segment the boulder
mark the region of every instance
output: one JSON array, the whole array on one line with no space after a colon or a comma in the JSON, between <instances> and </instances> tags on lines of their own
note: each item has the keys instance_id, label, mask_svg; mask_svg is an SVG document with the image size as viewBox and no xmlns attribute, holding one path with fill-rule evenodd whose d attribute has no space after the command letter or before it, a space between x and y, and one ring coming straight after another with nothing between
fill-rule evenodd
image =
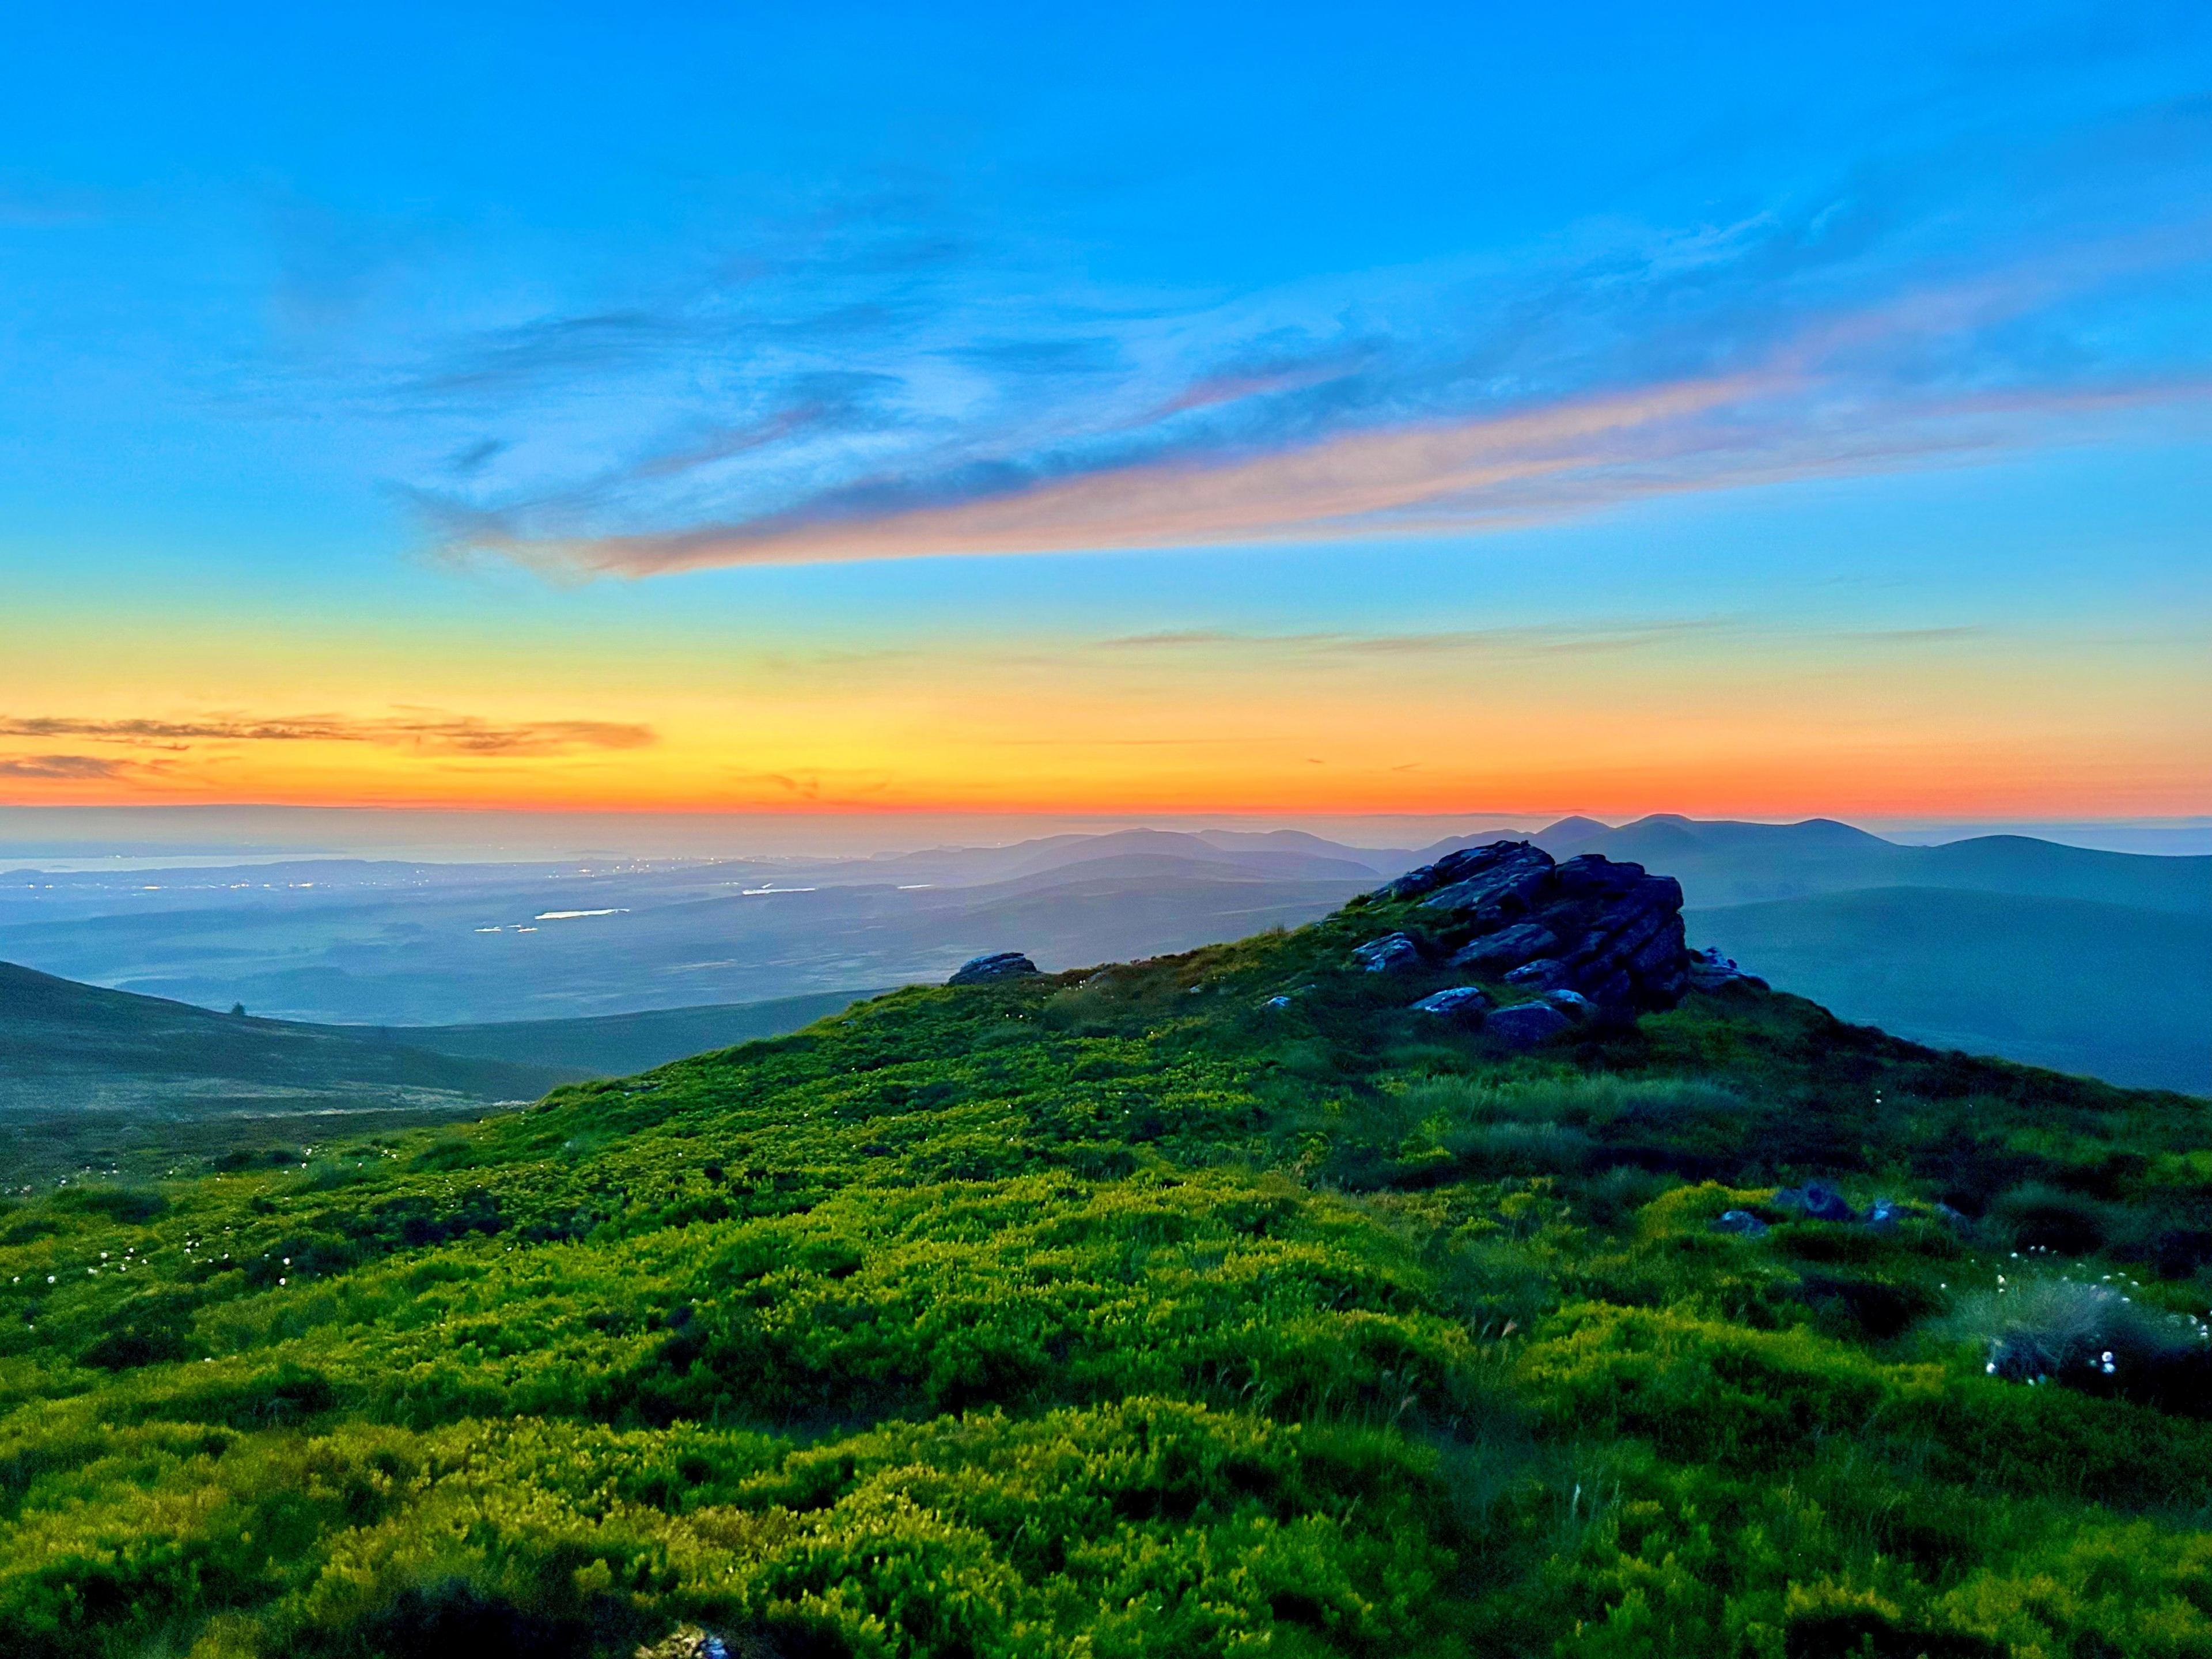
<instances>
[{"instance_id":1,"label":"boulder","mask_svg":"<svg viewBox=\"0 0 2212 1659\"><path fill-rule=\"evenodd\" d=\"M1954 1232L1963 1237L1971 1236L1975 1231L1974 1222L1963 1212L1948 1203L1938 1200L1933 1207L1935 1217Z\"/></svg>"},{"instance_id":2,"label":"boulder","mask_svg":"<svg viewBox=\"0 0 2212 1659\"><path fill-rule=\"evenodd\" d=\"M707 1632L697 1626L684 1626L656 1644L637 1647L635 1659L732 1659L732 1648L721 1636ZM748 1644L745 1651L754 1651Z\"/></svg>"},{"instance_id":3,"label":"boulder","mask_svg":"<svg viewBox=\"0 0 2212 1659\"><path fill-rule=\"evenodd\" d=\"M1485 1036L1505 1047L1516 1049L1531 1048L1573 1028L1567 1016L1545 1002L1534 1002L1500 1009L1488 1015L1483 1025Z\"/></svg>"},{"instance_id":4,"label":"boulder","mask_svg":"<svg viewBox=\"0 0 2212 1659\"><path fill-rule=\"evenodd\" d=\"M1487 866L1431 892L1420 900L1423 907L1493 915L1501 921L1526 913L1552 879L1553 866L1549 855L1532 846L1507 844L1513 848Z\"/></svg>"},{"instance_id":5,"label":"boulder","mask_svg":"<svg viewBox=\"0 0 2212 1659\"><path fill-rule=\"evenodd\" d=\"M1758 982L1742 972L1734 960L1727 957L1717 947L1690 952L1685 964L1689 988L1699 991L1714 991L1737 981Z\"/></svg>"},{"instance_id":6,"label":"boulder","mask_svg":"<svg viewBox=\"0 0 2212 1659\"><path fill-rule=\"evenodd\" d=\"M1856 1211L1837 1192L1820 1182L1809 1182L1802 1188L1787 1188L1778 1191L1773 1200L1777 1206L1798 1212L1808 1220L1847 1223L1859 1219Z\"/></svg>"},{"instance_id":7,"label":"boulder","mask_svg":"<svg viewBox=\"0 0 2212 1659\"><path fill-rule=\"evenodd\" d=\"M1490 1006L1492 1000L1486 992L1476 986L1460 986L1437 992L1413 1004L1411 1011L1463 1024L1479 1024Z\"/></svg>"},{"instance_id":8,"label":"boulder","mask_svg":"<svg viewBox=\"0 0 2212 1659\"><path fill-rule=\"evenodd\" d=\"M957 987L1036 975L1041 971L1026 955L1014 951L977 957L964 963L946 981L949 986Z\"/></svg>"},{"instance_id":9,"label":"boulder","mask_svg":"<svg viewBox=\"0 0 2212 1659\"><path fill-rule=\"evenodd\" d=\"M1287 1009L1291 1006L1292 1000L1291 997L1286 994L1276 994L1265 1000L1263 1006L1268 1009L1276 1010Z\"/></svg>"},{"instance_id":10,"label":"boulder","mask_svg":"<svg viewBox=\"0 0 2212 1659\"><path fill-rule=\"evenodd\" d=\"M1498 842L1478 848L1461 849L1395 879L1376 891L1372 896L1383 901L1401 901L1419 897L1481 873L1523 851L1536 852L1548 866L1548 857L1526 842Z\"/></svg>"},{"instance_id":11,"label":"boulder","mask_svg":"<svg viewBox=\"0 0 2212 1659\"><path fill-rule=\"evenodd\" d=\"M1762 1236L1769 1231L1768 1224L1748 1211L1739 1209L1729 1209L1723 1212L1711 1224L1714 1231L1753 1237Z\"/></svg>"},{"instance_id":12,"label":"boulder","mask_svg":"<svg viewBox=\"0 0 2212 1659\"><path fill-rule=\"evenodd\" d=\"M1566 975L1565 963L1556 958L1547 957L1529 962L1504 975L1506 983L1518 987L1546 988L1559 985Z\"/></svg>"},{"instance_id":13,"label":"boulder","mask_svg":"<svg viewBox=\"0 0 2212 1659\"><path fill-rule=\"evenodd\" d=\"M1373 972L1399 971L1419 967L1422 960L1420 950L1413 939L1404 933L1392 933L1367 942L1353 949L1352 957L1367 970Z\"/></svg>"},{"instance_id":14,"label":"boulder","mask_svg":"<svg viewBox=\"0 0 2212 1659\"><path fill-rule=\"evenodd\" d=\"M1539 1000L1578 1022L1589 1018L1596 1012L1595 1006L1587 998L1571 989L1556 988L1546 992Z\"/></svg>"},{"instance_id":15,"label":"boulder","mask_svg":"<svg viewBox=\"0 0 2212 1659\"><path fill-rule=\"evenodd\" d=\"M1449 964L1478 973L1503 974L1531 961L1555 955L1562 946L1559 939L1547 928L1535 923L1516 923L1480 936L1452 955Z\"/></svg>"}]
</instances>

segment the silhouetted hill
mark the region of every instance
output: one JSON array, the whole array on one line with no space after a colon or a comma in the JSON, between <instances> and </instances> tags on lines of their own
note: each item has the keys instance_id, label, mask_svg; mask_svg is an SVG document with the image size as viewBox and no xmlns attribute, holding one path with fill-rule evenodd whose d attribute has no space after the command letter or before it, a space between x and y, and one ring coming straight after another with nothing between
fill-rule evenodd
<instances>
[{"instance_id":1,"label":"silhouetted hill","mask_svg":"<svg viewBox=\"0 0 2212 1659\"><path fill-rule=\"evenodd\" d=\"M1687 916L1692 943L1717 947L1778 986L1816 1000L1847 1018L1875 1024L1922 1042L2012 1058L2132 1085L2212 1093L2212 920L2065 898L2025 903L2006 894L1926 888L1882 888L1697 911Z\"/></svg>"},{"instance_id":2,"label":"silhouetted hill","mask_svg":"<svg viewBox=\"0 0 2212 1659\"><path fill-rule=\"evenodd\" d=\"M2011 836L1979 837L1929 847L1901 846L1835 821L1817 819L1784 825L1692 820L1670 815L1649 817L1615 829L1598 830L1584 820L1538 832L1532 839L1559 858L1589 851L1666 871L1681 881L1691 906L1706 908L1874 887L1911 886L1966 889L2039 899L2076 899L2183 915L2212 915L2212 857L2154 856L2096 851Z\"/></svg>"}]
</instances>

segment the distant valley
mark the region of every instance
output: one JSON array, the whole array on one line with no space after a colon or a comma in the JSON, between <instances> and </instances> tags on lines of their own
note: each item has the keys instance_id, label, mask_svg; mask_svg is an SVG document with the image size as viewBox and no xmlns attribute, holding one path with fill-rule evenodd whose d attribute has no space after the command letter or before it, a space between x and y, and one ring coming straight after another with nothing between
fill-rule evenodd
<instances>
[{"instance_id":1,"label":"distant valley","mask_svg":"<svg viewBox=\"0 0 2212 1659\"><path fill-rule=\"evenodd\" d=\"M1128 830L866 858L454 864L313 860L155 872L0 874L0 958L87 983L316 1026L389 1028L375 1040L453 1057L550 1067L565 1075L621 1072L718 1042L732 1009L791 1000L793 1025L870 990L942 977L968 956L1017 946L1049 969L1159 954L1316 919L1353 895L1452 848L1528 832L1481 824L1427 848L1363 848L1298 832ZM1619 827L1571 817L1529 836L1558 857L1595 851L1681 880L1692 943L1717 945L1754 972L1852 1018L1932 1042L2092 1073L2118 1082L2212 1091L2212 859L2090 851L2014 836L1905 847L1829 820L1771 826L1654 817Z\"/></svg>"}]
</instances>

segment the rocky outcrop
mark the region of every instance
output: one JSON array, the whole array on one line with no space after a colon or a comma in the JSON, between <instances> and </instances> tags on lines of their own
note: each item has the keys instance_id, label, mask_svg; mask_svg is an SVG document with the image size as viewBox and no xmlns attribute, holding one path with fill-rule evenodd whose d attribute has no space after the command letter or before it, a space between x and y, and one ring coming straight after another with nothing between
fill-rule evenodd
<instances>
[{"instance_id":1,"label":"rocky outcrop","mask_svg":"<svg viewBox=\"0 0 2212 1659\"><path fill-rule=\"evenodd\" d=\"M1481 988L1474 986L1459 986L1447 988L1424 998L1412 1005L1413 1011L1461 1024L1479 1024L1492 1005L1492 998Z\"/></svg>"},{"instance_id":2,"label":"rocky outcrop","mask_svg":"<svg viewBox=\"0 0 2212 1659\"><path fill-rule=\"evenodd\" d=\"M1549 929L1535 923L1519 923L1477 938L1449 957L1450 965L1480 973L1504 974L1534 961L1554 957L1562 943Z\"/></svg>"},{"instance_id":3,"label":"rocky outcrop","mask_svg":"<svg viewBox=\"0 0 2212 1659\"><path fill-rule=\"evenodd\" d=\"M1689 988L1699 991L1717 991L1732 983L1742 982L1764 988L1765 983L1742 971L1733 959L1727 957L1717 947L1691 952L1686 963Z\"/></svg>"},{"instance_id":4,"label":"rocky outcrop","mask_svg":"<svg viewBox=\"0 0 2212 1659\"><path fill-rule=\"evenodd\" d=\"M1502 1008L1487 1016L1481 1029L1484 1036L1497 1045L1515 1049L1529 1048L1569 1030L1574 1023L1567 1015L1548 1003L1538 1001Z\"/></svg>"},{"instance_id":5,"label":"rocky outcrop","mask_svg":"<svg viewBox=\"0 0 2212 1659\"><path fill-rule=\"evenodd\" d=\"M1041 971L1027 956L1017 951L1006 951L975 957L963 964L947 981L948 986L957 987L1036 975Z\"/></svg>"},{"instance_id":6,"label":"rocky outcrop","mask_svg":"<svg viewBox=\"0 0 2212 1659\"><path fill-rule=\"evenodd\" d=\"M1354 959L1370 972L1390 972L1413 969L1422 965L1422 954L1418 945L1404 933L1399 932L1382 936L1354 948L1352 953Z\"/></svg>"},{"instance_id":7,"label":"rocky outcrop","mask_svg":"<svg viewBox=\"0 0 2212 1659\"><path fill-rule=\"evenodd\" d=\"M1411 904L1452 965L1529 989L1573 991L1609 1018L1674 1006L1688 989L1688 958L1680 914L1682 890L1673 878L1650 875L1639 866L1587 854L1559 863L1530 842L1503 842L1462 850L1399 878L1371 895L1370 900Z\"/></svg>"}]
</instances>

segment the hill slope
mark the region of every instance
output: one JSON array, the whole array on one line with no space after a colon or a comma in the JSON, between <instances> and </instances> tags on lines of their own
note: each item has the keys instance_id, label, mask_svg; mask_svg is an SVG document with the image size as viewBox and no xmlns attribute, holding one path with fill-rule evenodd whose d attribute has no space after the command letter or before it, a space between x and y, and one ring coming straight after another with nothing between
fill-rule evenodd
<instances>
[{"instance_id":1,"label":"hill slope","mask_svg":"<svg viewBox=\"0 0 2212 1659\"><path fill-rule=\"evenodd\" d=\"M1574 818L1536 833L1532 839L1559 857L1589 852L1665 870L1680 881L1692 907L1711 908L1856 890L1911 886L2009 894L2023 898L2099 902L2170 914L2212 918L2212 856L2157 856L2090 850L2016 836L1981 836L1928 847L1899 845L1831 819L1776 824L1694 820L1660 814L1616 828Z\"/></svg>"},{"instance_id":2,"label":"hill slope","mask_svg":"<svg viewBox=\"0 0 2212 1659\"><path fill-rule=\"evenodd\" d=\"M1715 946L1771 980L1849 1017L1929 1043L2017 1059L2130 1084L2212 1094L2212 919L2068 899L2023 904L2008 895L1922 888L1887 888L1692 912L1688 918L1693 943Z\"/></svg>"},{"instance_id":3,"label":"hill slope","mask_svg":"<svg viewBox=\"0 0 2212 1659\"><path fill-rule=\"evenodd\" d=\"M1455 980L1447 969L1363 971L1352 948L1425 921L1418 904L1364 902L1302 930L1118 969L893 994L789 1036L555 1093L532 1110L453 1131L322 1147L309 1168L211 1174L142 1192L65 1190L0 1212L0 1628L22 1656L347 1659L708 1652L836 1656L2184 1653L2212 1646L2212 1437L2199 1328L2212 1252L2203 1103L1923 1050L1741 981L1628 1026L1588 1025L1526 1054L1408 1003ZM1842 1196L1779 1193L1813 1176Z\"/></svg>"},{"instance_id":4,"label":"hill slope","mask_svg":"<svg viewBox=\"0 0 2212 1659\"><path fill-rule=\"evenodd\" d=\"M320 1027L349 1036L382 1036L404 1045L444 1055L558 1067L592 1077L644 1070L685 1056L788 1032L841 1011L858 999L852 994L835 992L752 1002L658 1010L630 1014L491 1024L380 1028Z\"/></svg>"},{"instance_id":5,"label":"hill slope","mask_svg":"<svg viewBox=\"0 0 2212 1659\"><path fill-rule=\"evenodd\" d=\"M40 1111L213 1112L246 1107L266 1111L303 1111L331 1108L453 1103L532 1097L577 1074L563 1066L444 1055L373 1036L213 1012L166 1000L95 988L0 962L0 1112Z\"/></svg>"}]
</instances>

